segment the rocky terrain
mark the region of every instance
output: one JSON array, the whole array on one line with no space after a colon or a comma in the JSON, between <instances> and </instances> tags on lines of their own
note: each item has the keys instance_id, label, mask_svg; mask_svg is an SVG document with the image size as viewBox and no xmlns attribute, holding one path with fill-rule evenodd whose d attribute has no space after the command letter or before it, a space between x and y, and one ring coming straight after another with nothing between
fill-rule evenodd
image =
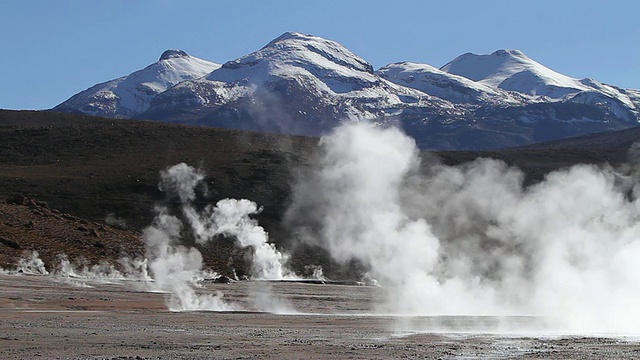
<instances>
[{"instance_id":1,"label":"rocky terrain","mask_svg":"<svg viewBox=\"0 0 640 360\"><path fill-rule=\"evenodd\" d=\"M60 264L60 256L65 255L72 259L92 264L106 263L117 265L119 260L124 257L139 258L144 257L144 247L138 232L119 229L104 223L91 222L73 215L49 208L46 203L19 196L15 196L0 203L0 242L3 246L0 256L0 267L9 269L15 265L17 260L26 253L37 251L40 257L52 270Z\"/></svg>"}]
</instances>

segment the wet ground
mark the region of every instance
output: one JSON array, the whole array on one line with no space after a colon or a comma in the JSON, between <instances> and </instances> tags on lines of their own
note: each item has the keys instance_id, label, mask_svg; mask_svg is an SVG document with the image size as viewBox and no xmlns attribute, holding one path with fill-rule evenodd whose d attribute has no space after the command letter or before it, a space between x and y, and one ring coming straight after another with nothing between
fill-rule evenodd
<instances>
[{"instance_id":1,"label":"wet ground","mask_svg":"<svg viewBox=\"0 0 640 360\"><path fill-rule=\"evenodd\" d=\"M503 319L483 317L429 317L407 318L367 315L372 298L380 296L376 287L313 284L244 282L231 284L207 284L203 292L222 291L227 302L249 310L258 308L275 310L281 314L252 311L226 312L170 312L165 305L165 294L144 292L140 283L130 281L109 283L40 276L14 276L0 275L0 359L250 359L260 358L281 359L370 359L376 358L439 359L537 359L542 358L565 359L634 359L640 357L640 343L637 338L563 335L539 332L535 335L513 332L494 333L493 329L534 329L538 321L527 317Z\"/></svg>"}]
</instances>

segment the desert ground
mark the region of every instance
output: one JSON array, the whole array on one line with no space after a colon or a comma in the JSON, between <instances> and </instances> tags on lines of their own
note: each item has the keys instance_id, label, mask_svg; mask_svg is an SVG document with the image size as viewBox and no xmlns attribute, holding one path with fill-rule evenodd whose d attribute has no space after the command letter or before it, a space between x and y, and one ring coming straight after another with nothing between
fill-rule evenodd
<instances>
[{"instance_id":1,"label":"desert ground","mask_svg":"<svg viewBox=\"0 0 640 360\"><path fill-rule=\"evenodd\" d=\"M612 337L546 333L496 332L493 319L473 319L461 317L405 318L371 315L370 303L380 295L380 288L367 286L329 285L288 282L237 282L229 284L206 284L202 292L222 292L226 301L246 310L227 312L171 312L165 304L165 294L141 291L141 284L134 281L101 281L50 276L0 275L0 358L7 359L236 359L260 358L283 359L371 359L375 358L440 359L478 358L489 359L534 359L543 358L566 359L633 359L640 356L640 344L637 338L620 336ZM268 293L276 313L252 311L252 302ZM513 324L522 324L525 331L528 319L514 319Z\"/></svg>"}]
</instances>

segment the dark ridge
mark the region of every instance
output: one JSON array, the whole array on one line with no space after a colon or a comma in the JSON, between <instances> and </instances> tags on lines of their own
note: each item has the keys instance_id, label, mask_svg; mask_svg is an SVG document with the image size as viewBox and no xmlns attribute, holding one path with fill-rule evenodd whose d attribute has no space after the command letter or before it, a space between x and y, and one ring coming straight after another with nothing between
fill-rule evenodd
<instances>
[{"instance_id":1,"label":"dark ridge","mask_svg":"<svg viewBox=\"0 0 640 360\"><path fill-rule=\"evenodd\" d=\"M173 58L188 57L189 55L185 52L181 50L178 50L170 49L163 52L159 60L165 60Z\"/></svg>"}]
</instances>

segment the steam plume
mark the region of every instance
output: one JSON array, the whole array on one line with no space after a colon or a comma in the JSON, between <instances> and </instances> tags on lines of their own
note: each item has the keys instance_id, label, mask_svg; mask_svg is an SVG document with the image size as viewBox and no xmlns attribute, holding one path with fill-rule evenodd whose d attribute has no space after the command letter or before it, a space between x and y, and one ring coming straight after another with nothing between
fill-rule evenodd
<instances>
[{"instance_id":1,"label":"steam plume","mask_svg":"<svg viewBox=\"0 0 640 360\"><path fill-rule=\"evenodd\" d=\"M414 315L531 315L547 318L558 331L640 333L640 311L635 305L640 299L640 204L629 190L633 180L606 168L580 165L550 174L539 184L524 189L522 172L499 161L484 158L455 168L442 165L421 166L414 141L395 128L383 129L364 124L347 124L320 140L324 154L316 168L295 185L292 205L287 215L289 223L298 227L301 240L322 244L337 261L360 260L387 291L386 301L377 308L381 312Z\"/></svg>"},{"instance_id":2,"label":"steam plume","mask_svg":"<svg viewBox=\"0 0 640 360\"><path fill-rule=\"evenodd\" d=\"M38 251L27 252L25 251L22 256L18 261L15 271L5 271L5 273L12 274L17 273L21 274L44 275L48 275L49 273L45 266L44 262L40 259Z\"/></svg>"},{"instance_id":3,"label":"steam plume","mask_svg":"<svg viewBox=\"0 0 640 360\"><path fill-rule=\"evenodd\" d=\"M259 212L257 205L249 200L224 199L213 205L206 206L202 211L198 211L193 205L196 195L196 190L204 178L204 173L182 163L171 167L161 173L160 188L179 199L181 204L181 213L194 236L196 243L203 244L212 241L218 235L235 237L241 247L251 247L253 252L252 265L252 278L257 279L281 279L291 274L284 266L287 257L275 249L273 245L268 243L267 232L248 216ZM227 303L222 299L222 294L198 294L196 280L202 269L202 256L197 249L183 245L182 231L185 224L175 215L170 214L168 208L158 207L153 225L144 230L143 235L146 242L150 269L159 289L170 292L169 307L174 310L212 310L217 311L238 310L238 307Z\"/></svg>"}]
</instances>

